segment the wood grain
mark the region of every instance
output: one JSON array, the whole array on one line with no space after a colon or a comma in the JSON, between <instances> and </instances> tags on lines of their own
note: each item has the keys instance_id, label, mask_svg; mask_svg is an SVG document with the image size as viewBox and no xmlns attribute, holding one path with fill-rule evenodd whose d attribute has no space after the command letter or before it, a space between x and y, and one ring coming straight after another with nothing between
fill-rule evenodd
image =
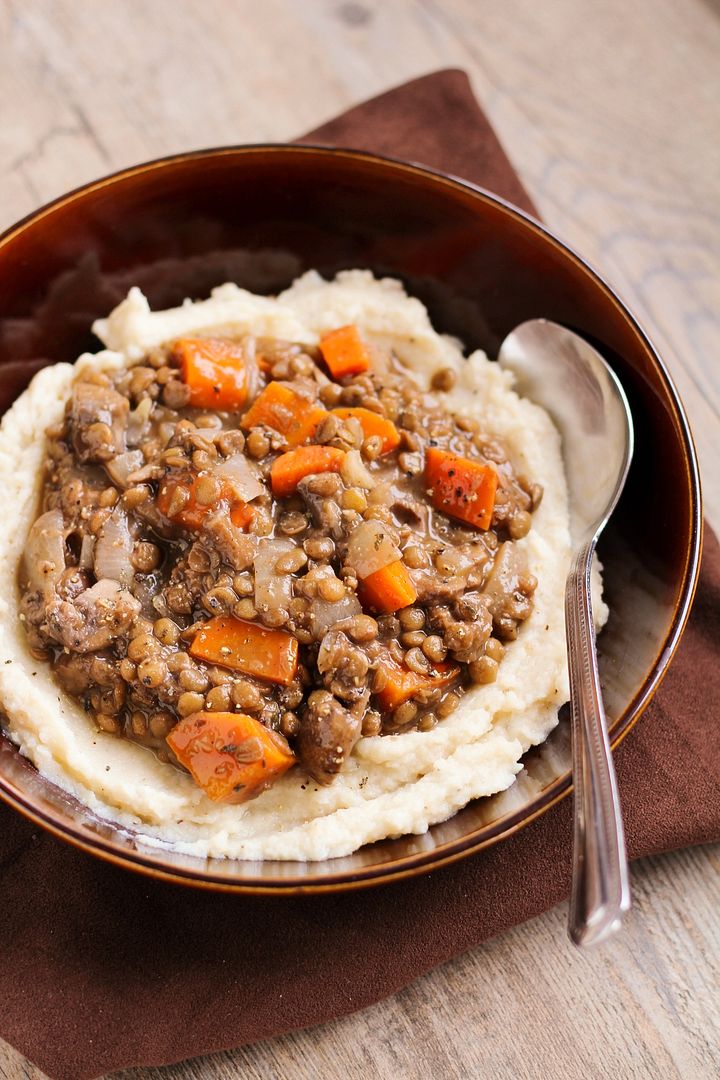
<instances>
[{"instance_id":1,"label":"wood grain","mask_svg":"<svg viewBox=\"0 0 720 1080\"><path fill-rule=\"evenodd\" d=\"M315 126L349 105L412 77L443 66L463 67L546 221L597 266L637 313L672 370L692 422L703 468L707 517L720 528L720 63L720 11L715 0L609 0L597 5L569 0L364 0L358 3L333 0L95 0L0 0L0 229L57 194L108 171L163 153L226 143L285 139ZM574 953L564 938L565 905L443 966L385 1002L329 1025L177 1066L119 1073L116 1080L170 1080L217 1077L278 1078L401 1077L634 1078L710 1078L720 1074L718 851L697 849L634 863L635 909L622 938L589 955ZM0 1042L0 1080L40 1079L40 1071Z\"/></svg>"}]
</instances>

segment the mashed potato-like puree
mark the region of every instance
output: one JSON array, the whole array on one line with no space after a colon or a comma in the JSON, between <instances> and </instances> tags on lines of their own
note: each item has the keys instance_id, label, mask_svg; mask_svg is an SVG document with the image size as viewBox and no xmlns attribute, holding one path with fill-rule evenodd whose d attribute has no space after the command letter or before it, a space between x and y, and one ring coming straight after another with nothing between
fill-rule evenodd
<instances>
[{"instance_id":1,"label":"mashed potato-like puree","mask_svg":"<svg viewBox=\"0 0 720 1080\"><path fill-rule=\"evenodd\" d=\"M511 376L479 351L465 359L459 343L434 331L424 306L393 280L376 280L368 271L344 271L331 283L310 271L276 298L257 296L228 283L214 290L210 299L155 313L137 288L94 330L108 348L96 354L83 354L75 365L59 364L42 370L4 418L0 435L0 470L6 495L0 537L0 694L13 740L42 773L102 816L133 830L150 843L167 843L185 852L205 856L310 860L345 855L372 841L407 833L421 833L474 799L508 789L520 769L520 758L528 748L543 741L557 722L557 708L568 698L563 609L564 584L569 557L567 493L558 435L545 411L514 393ZM99 732L80 706L60 691L47 665L31 658L18 614L17 570L38 504L46 426L60 421L76 374L89 368L107 370L138 361L149 348L183 335L205 333L251 333L315 345L324 331L354 322L369 341L393 350L425 389L439 366L457 370L457 386L443 397L449 411L481 417L484 429L502 439L517 469L543 484L545 494L528 535L518 542L538 583L532 614L508 648L495 683L470 689L455 712L430 731L360 739L339 777L327 788L314 784L300 768L293 769L259 797L243 805L216 805L185 774L136 744ZM595 601L600 623L607 615L603 604Z\"/></svg>"}]
</instances>

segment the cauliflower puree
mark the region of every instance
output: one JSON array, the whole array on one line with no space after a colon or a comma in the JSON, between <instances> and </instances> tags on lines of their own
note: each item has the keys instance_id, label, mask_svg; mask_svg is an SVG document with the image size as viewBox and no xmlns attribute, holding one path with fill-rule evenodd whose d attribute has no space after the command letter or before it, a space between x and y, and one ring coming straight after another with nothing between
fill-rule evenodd
<instances>
[{"instance_id":1,"label":"cauliflower puree","mask_svg":"<svg viewBox=\"0 0 720 1080\"><path fill-rule=\"evenodd\" d=\"M278 297L256 296L229 283L214 290L209 299L154 313L137 287L95 330L107 348L81 356L75 365L58 364L41 371L5 416L0 433L0 470L7 495L0 535L5 558L0 562L0 695L11 738L44 775L87 805L95 814L131 830L147 843L167 845L189 854L244 859L314 860L346 855L375 840L423 831L452 815L471 800L510 788L528 748L542 742L556 724L558 708L568 698L563 607L565 579L570 553L567 494L558 434L545 411L514 393L511 376L478 350L466 359L458 342L434 331L424 306L393 280L376 280L369 271L345 271L329 282L309 271ZM38 504L46 428L60 420L75 377L90 368L108 371L139 361L150 348L187 334L255 333L315 346L324 331L354 322L369 343L393 350L425 390L438 367L453 367L458 381L442 400L450 412L483 418L485 429L502 440L515 466L544 485L544 495L528 535L517 541L538 581L532 613L508 647L495 683L469 689L455 712L429 731L362 738L333 784L317 786L300 768L292 769L255 800L238 806L213 804L189 777L140 746L98 731L78 703L61 692L46 663L32 659L18 615L17 570ZM598 598L595 607L599 624L608 611Z\"/></svg>"}]
</instances>

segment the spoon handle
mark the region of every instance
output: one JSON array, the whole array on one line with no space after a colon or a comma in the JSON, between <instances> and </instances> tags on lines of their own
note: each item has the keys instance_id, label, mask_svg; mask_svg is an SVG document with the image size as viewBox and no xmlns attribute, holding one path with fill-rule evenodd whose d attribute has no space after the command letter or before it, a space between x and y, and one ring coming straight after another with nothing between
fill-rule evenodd
<instances>
[{"instance_id":1,"label":"spoon handle","mask_svg":"<svg viewBox=\"0 0 720 1080\"><path fill-rule=\"evenodd\" d=\"M599 680L590 588L590 572L595 542L594 538L576 553L567 579L565 605L570 687L574 798L574 833L572 883L568 930L572 940L578 947L599 942L609 937L619 928L622 916L630 907L630 892L623 826Z\"/></svg>"}]
</instances>

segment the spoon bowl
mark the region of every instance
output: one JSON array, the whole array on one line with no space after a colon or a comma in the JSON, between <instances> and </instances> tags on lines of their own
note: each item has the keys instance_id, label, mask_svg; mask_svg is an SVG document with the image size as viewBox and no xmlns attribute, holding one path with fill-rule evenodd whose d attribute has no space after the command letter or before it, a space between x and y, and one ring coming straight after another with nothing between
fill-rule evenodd
<instances>
[{"instance_id":1,"label":"spoon bowl","mask_svg":"<svg viewBox=\"0 0 720 1080\"><path fill-rule=\"evenodd\" d=\"M498 361L515 375L517 392L540 405L549 413L561 435L569 498L570 533L573 553L567 579L565 607L571 698L571 722L573 753L574 813L573 871L568 933L575 944L586 945L605 940L619 928L623 914L630 908L630 894L622 819L599 679L589 576L596 543L617 503L625 483L633 453L634 433L630 409L620 382L602 356L580 336L554 322L538 319L522 323L503 340Z\"/></svg>"}]
</instances>

